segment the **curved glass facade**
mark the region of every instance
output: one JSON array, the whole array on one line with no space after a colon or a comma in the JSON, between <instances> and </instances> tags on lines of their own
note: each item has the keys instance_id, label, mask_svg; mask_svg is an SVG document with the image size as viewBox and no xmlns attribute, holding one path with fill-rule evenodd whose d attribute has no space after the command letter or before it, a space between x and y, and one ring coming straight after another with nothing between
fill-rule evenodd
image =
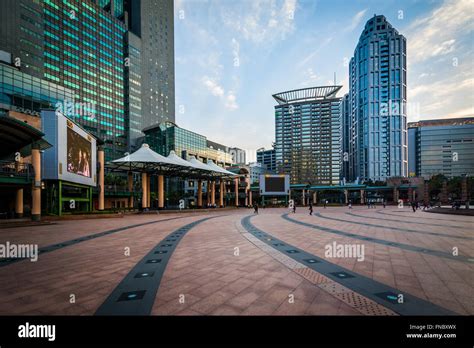
<instances>
[{"instance_id":1,"label":"curved glass facade","mask_svg":"<svg viewBox=\"0 0 474 348\"><path fill-rule=\"evenodd\" d=\"M350 83L349 102L350 106L349 176L352 180L356 178L363 180L384 180L390 176L408 176L408 166L406 98L406 38L393 28L384 16L373 16L366 24L349 66Z\"/></svg>"}]
</instances>

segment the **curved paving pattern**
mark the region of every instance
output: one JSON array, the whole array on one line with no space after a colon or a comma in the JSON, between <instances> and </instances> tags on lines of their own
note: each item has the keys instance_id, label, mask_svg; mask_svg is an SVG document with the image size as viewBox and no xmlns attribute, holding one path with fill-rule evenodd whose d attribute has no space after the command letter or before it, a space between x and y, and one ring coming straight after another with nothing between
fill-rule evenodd
<instances>
[{"instance_id":1,"label":"curved paving pattern","mask_svg":"<svg viewBox=\"0 0 474 348\"><path fill-rule=\"evenodd\" d=\"M162 276L171 257L178 244L188 231L197 225L205 221L216 217L208 217L193 222L177 229L162 240L141 260L135 266L120 283L97 310L95 315L149 315L151 311Z\"/></svg>"},{"instance_id":2,"label":"curved paving pattern","mask_svg":"<svg viewBox=\"0 0 474 348\"><path fill-rule=\"evenodd\" d=\"M394 242L382 239L370 237L366 237L359 235L335 229L321 226L310 223L304 222L290 218L288 213L282 215L283 218L291 222L322 231L345 236L364 241L400 248L406 250L427 254L450 259L462 262L473 263L474 259L473 257L465 256L461 255L455 256L453 254L436 250L424 248L402 243ZM374 226L373 224L369 224L357 223L357 222L325 217L318 213L314 215L323 218L338 221L348 222L354 224L360 224L368 226ZM386 229L395 229L388 227L376 225L374 227L382 227Z\"/></svg>"},{"instance_id":3,"label":"curved paving pattern","mask_svg":"<svg viewBox=\"0 0 474 348\"><path fill-rule=\"evenodd\" d=\"M60 249L86 241L87 241L105 236L139 227L177 219L179 219L182 217L176 217L170 218L157 220L139 224L129 225L122 227L93 234L91 234L74 239L39 248L38 253L39 256L45 253L51 252ZM2 258L0 261L0 267L7 266L13 263L26 260L18 258Z\"/></svg>"},{"instance_id":4,"label":"curved paving pattern","mask_svg":"<svg viewBox=\"0 0 474 348\"><path fill-rule=\"evenodd\" d=\"M378 210L377 213L383 215L387 215L408 218L423 219L440 221L444 221L453 222L452 216L445 219L441 218L438 218L439 214L427 212L422 212L424 211L414 213L410 210L404 210L405 208L399 210L393 211L398 213L394 214L383 211ZM466 216L458 215L456 218L456 222L469 224L472 227L474 223L473 221L465 220ZM422 214L428 214L430 215L419 216ZM457 227L463 227L461 226L454 226Z\"/></svg>"},{"instance_id":5,"label":"curved paving pattern","mask_svg":"<svg viewBox=\"0 0 474 348\"><path fill-rule=\"evenodd\" d=\"M471 225L470 219L457 217L429 225L431 214L416 214L421 223L417 226L409 222L414 219L408 211L400 214L400 223L396 224L377 211L355 206L348 216L346 208L329 207L321 211L328 219L308 215L308 210L298 208L297 213L282 217L289 210L277 208L260 209L260 214L249 216L251 209L171 214L162 219L149 215L128 215L121 219L61 221L57 225L14 229L0 231L0 243L38 243L42 252L37 262L5 262L9 267L0 267L0 315L44 314L63 315L124 314L185 315L418 315L427 313L448 314L474 314L474 263L468 259L463 261L434 254L426 250L449 251L451 245L458 245L461 255L467 255L474 249L472 227L453 227L457 224ZM333 243L365 246L365 259L325 256L325 246ZM405 298L403 306L391 302L401 292ZM429 230L423 231L421 226L426 220ZM72 294L76 302L69 302Z\"/></svg>"},{"instance_id":6,"label":"curved paving pattern","mask_svg":"<svg viewBox=\"0 0 474 348\"><path fill-rule=\"evenodd\" d=\"M442 227L446 227L461 228L463 227L458 225L440 224L427 223L423 222L415 221L414 222L410 222L410 224L419 225L424 225ZM347 215L356 217L374 220L378 220L378 221L382 220L380 217L373 217L364 215L360 215L349 212L346 212ZM474 238L468 237L458 236L448 235L437 233L429 233L429 231L428 234L436 235L437 234L441 236L449 236L447 237L466 239L474 240ZM389 221L400 222L400 220L398 219L391 219L383 218L383 222L384 221ZM412 232L423 233L427 233L422 231L413 230L414 231ZM378 214L385 214L384 212L377 211ZM412 231L412 230L404 230L407 231ZM391 214L386 214L387 215L393 215Z\"/></svg>"},{"instance_id":7,"label":"curved paving pattern","mask_svg":"<svg viewBox=\"0 0 474 348\"><path fill-rule=\"evenodd\" d=\"M256 227L250 222L251 216L247 216L242 221L242 225L257 238L273 248L287 254L298 263L303 264L320 274L332 280L333 283L320 285L320 286L340 295L344 293L347 300L353 302L356 308L360 308L366 313L370 311L366 307L375 305L365 300L364 302L364 297L382 305L401 315L454 315L455 313L440 307L436 305L400 291L372 279L351 271L305 251L276 238L269 233L262 230ZM398 303L397 299L399 294L403 294L404 298L403 303ZM357 300L355 300L356 296L363 295ZM362 303L370 303L363 306ZM352 293L346 289L352 290Z\"/></svg>"}]
</instances>

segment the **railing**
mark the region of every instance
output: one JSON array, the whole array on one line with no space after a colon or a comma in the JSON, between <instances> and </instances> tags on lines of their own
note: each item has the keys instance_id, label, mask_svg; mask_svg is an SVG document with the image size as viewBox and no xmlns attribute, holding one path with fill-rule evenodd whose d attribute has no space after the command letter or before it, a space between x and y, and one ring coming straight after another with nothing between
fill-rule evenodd
<instances>
[{"instance_id":1,"label":"railing","mask_svg":"<svg viewBox=\"0 0 474 348\"><path fill-rule=\"evenodd\" d=\"M0 176L14 178L21 178L27 180L33 177L34 173L32 165L28 163L21 163L10 161L0 160Z\"/></svg>"}]
</instances>

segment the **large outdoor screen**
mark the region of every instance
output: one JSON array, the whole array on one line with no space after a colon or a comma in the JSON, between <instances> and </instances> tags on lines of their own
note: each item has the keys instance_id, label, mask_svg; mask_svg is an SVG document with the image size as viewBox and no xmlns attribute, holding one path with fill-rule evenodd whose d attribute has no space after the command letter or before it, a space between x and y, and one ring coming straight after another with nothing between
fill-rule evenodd
<instances>
[{"instance_id":1,"label":"large outdoor screen","mask_svg":"<svg viewBox=\"0 0 474 348\"><path fill-rule=\"evenodd\" d=\"M285 192L285 177L265 177L265 187L266 191L277 192Z\"/></svg>"},{"instance_id":2,"label":"large outdoor screen","mask_svg":"<svg viewBox=\"0 0 474 348\"><path fill-rule=\"evenodd\" d=\"M260 175L260 195L284 195L288 194L289 188L289 175Z\"/></svg>"},{"instance_id":3,"label":"large outdoor screen","mask_svg":"<svg viewBox=\"0 0 474 348\"><path fill-rule=\"evenodd\" d=\"M91 161L92 157L92 146L90 141L80 135L70 128L67 128L67 170L68 172L87 177L91 177L91 169L92 165Z\"/></svg>"}]
</instances>

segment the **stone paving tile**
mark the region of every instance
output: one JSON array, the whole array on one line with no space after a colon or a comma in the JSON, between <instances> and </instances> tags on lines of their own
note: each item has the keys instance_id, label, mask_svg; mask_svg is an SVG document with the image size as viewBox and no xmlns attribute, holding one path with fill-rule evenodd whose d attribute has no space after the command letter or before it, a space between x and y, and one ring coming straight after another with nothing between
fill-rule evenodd
<instances>
[{"instance_id":1,"label":"stone paving tile","mask_svg":"<svg viewBox=\"0 0 474 348\"><path fill-rule=\"evenodd\" d=\"M472 308L457 298L470 299L474 290L474 264L470 264L405 250L337 235L294 224L277 216L289 211L285 209L275 210L266 217L262 214L252 219L252 223L257 227L292 245L305 250L340 266L424 299L435 298L447 298L458 304L447 309L464 308L460 313L466 312L473 314ZM415 237L413 232L395 232L382 228L369 227L311 217L309 215L297 212L296 214L288 214L291 218L318 225L364 236L380 238L407 244L419 245L425 248L449 250L447 241L459 243L453 238L429 236ZM333 244L363 244L365 248L365 259L362 263L353 258L325 258L325 246ZM341 208L332 208L324 209L318 208L325 215L355 221L352 216L348 216ZM438 227L438 232L474 237L467 227L458 229ZM464 251L466 246L470 247L468 254L474 252L474 243L470 241L463 241ZM364 212L365 215L383 219L384 215L373 212ZM412 229L412 225L405 225L401 223L396 227ZM375 220L366 219L367 222L374 223ZM352 209L358 212L364 208ZM429 232L436 231L430 227ZM437 225L444 222L436 221ZM454 282L458 286L451 286Z\"/></svg>"},{"instance_id":2,"label":"stone paving tile","mask_svg":"<svg viewBox=\"0 0 474 348\"><path fill-rule=\"evenodd\" d=\"M40 256L37 262L24 261L0 268L0 315L27 314L34 309L46 314L93 314L97 308L136 263L153 247L168 234L185 224L197 219L193 217L188 217L181 220L172 220L161 226L153 224L106 236L52 252ZM76 298L76 304L69 303L69 294L74 294ZM130 248L130 256L125 256L124 247ZM67 221L71 223L81 225L84 221Z\"/></svg>"},{"instance_id":3,"label":"stone paving tile","mask_svg":"<svg viewBox=\"0 0 474 348\"><path fill-rule=\"evenodd\" d=\"M41 255L38 262L23 261L0 268L0 314L37 315L59 314L70 315L91 315L136 263L164 237L181 226L211 214L219 217L202 223L188 232L177 247L170 260L161 281L152 311L155 315L391 315L390 311L378 304L368 304L356 294L272 248L249 234L240 226L240 220L252 210L240 209L231 211L193 214L129 215L123 218L61 221L54 225L0 230L0 243L37 243L40 247L115 228L178 216L182 219L142 226L84 242ZM365 260L328 258L329 261L461 314L474 314L474 265L328 233L294 224L280 218L288 209L261 209L261 213L252 219L252 224L297 247L324 258L325 246L333 242L340 244L365 244ZM308 216L307 209L299 208L290 217L303 221L352 233L450 252L452 246L457 246L461 254L466 255L474 251L473 242L451 238L396 231L380 227L358 225L350 222L363 222L385 226L473 237L472 230L474 219L467 217L448 218L434 214L417 212L415 217L406 210L398 211L393 208L383 211L400 215L400 223L386 220L398 218L361 207L354 207L352 212L377 219L349 216L346 208L315 208L324 215L346 220L346 223ZM130 247L131 256L124 256L124 247ZM447 227L416 224L411 222L431 223ZM71 293L75 295L76 303L69 303Z\"/></svg>"},{"instance_id":4,"label":"stone paving tile","mask_svg":"<svg viewBox=\"0 0 474 348\"><path fill-rule=\"evenodd\" d=\"M281 304L289 299L289 295L293 295L298 302L307 301L307 306L296 305L291 309L285 309L289 313L304 315L306 309L321 290L287 266L267 254L243 237L236 224L243 216L233 215L202 223L186 235L178 246L169 263L164 276L166 286L159 289L152 314L186 314L182 309L175 309L180 290L184 296L191 294L200 298L189 306L189 310L206 315L237 315L268 315L275 314ZM178 279L181 284L195 283L201 286L187 289L174 287L172 282ZM174 278L167 274L176 274L177 265L185 266L196 271L182 272ZM285 310L283 306L279 311L284 314ZM238 256L236 256L234 248L238 248ZM200 277L193 277L198 273Z\"/></svg>"}]
</instances>

